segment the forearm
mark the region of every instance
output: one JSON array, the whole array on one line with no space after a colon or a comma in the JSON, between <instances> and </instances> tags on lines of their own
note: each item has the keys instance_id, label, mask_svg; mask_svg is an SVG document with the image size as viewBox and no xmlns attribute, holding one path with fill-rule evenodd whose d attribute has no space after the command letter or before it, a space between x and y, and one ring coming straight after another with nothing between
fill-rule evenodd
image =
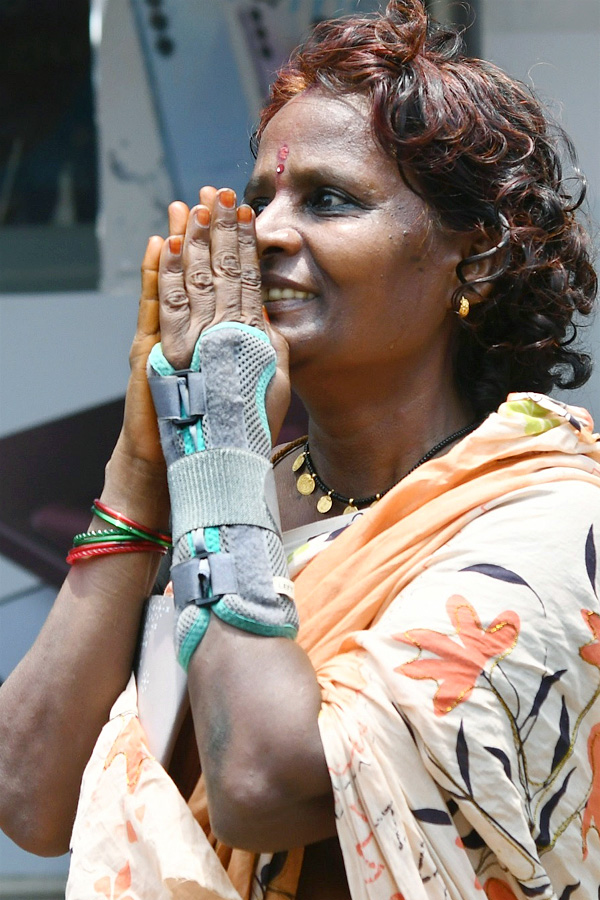
<instances>
[{"instance_id":1,"label":"forearm","mask_svg":"<svg viewBox=\"0 0 600 900\"><path fill-rule=\"evenodd\" d=\"M285 849L316 841L335 834L332 790L318 727L321 694L314 670L304 651L293 641L283 638L265 638L230 627L213 616L208 630L190 665L189 688L201 761L207 788L212 829L226 843L258 852Z\"/></svg>"},{"instance_id":2,"label":"forearm","mask_svg":"<svg viewBox=\"0 0 600 900\"><path fill-rule=\"evenodd\" d=\"M236 211L234 193L225 189L213 196L210 208L198 207L188 218L184 240L172 237L163 246L158 280L161 312L161 346L151 350L148 372L169 476L173 514L173 583L177 615L176 642L178 660L188 672L191 700L213 831L228 844L255 850L276 850L317 840L335 833L332 793L318 728L320 690L310 660L293 639L299 627L282 544L270 456L272 441L290 401L286 342L274 332L268 333L263 319L259 268L253 212L247 208ZM209 290L197 291L201 271L213 279ZM210 201L207 188L199 196Z\"/></svg>"},{"instance_id":3,"label":"forearm","mask_svg":"<svg viewBox=\"0 0 600 900\"><path fill-rule=\"evenodd\" d=\"M17 843L36 853L51 854L66 851L76 807L82 773L110 708L129 678L143 603L153 584L158 564L158 554L134 553L82 561L72 568L33 647L0 689L0 825ZM142 464L126 463L117 447L107 471L106 485L102 495L104 502L150 528L165 528L169 508L163 479ZM93 520L92 529L106 527L103 521Z\"/></svg>"}]
</instances>

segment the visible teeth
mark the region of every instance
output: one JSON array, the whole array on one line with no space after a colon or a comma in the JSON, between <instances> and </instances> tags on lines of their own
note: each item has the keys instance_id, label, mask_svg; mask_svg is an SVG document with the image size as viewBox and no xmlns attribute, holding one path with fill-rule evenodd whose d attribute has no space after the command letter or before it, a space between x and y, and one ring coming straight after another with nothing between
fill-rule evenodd
<instances>
[{"instance_id":1,"label":"visible teeth","mask_svg":"<svg viewBox=\"0 0 600 900\"><path fill-rule=\"evenodd\" d=\"M316 296L314 293L302 291L290 288L281 289L277 288L272 288L268 289L263 289L262 296L263 302L270 302L283 299L298 299L302 300L307 299L312 299Z\"/></svg>"}]
</instances>

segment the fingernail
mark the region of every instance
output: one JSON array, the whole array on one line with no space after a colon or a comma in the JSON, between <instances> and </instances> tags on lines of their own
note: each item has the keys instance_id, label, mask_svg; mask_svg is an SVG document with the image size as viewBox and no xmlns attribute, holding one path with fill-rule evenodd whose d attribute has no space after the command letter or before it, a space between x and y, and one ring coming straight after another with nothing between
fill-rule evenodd
<instances>
[{"instance_id":1,"label":"fingernail","mask_svg":"<svg viewBox=\"0 0 600 900\"><path fill-rule=\"evenodd\" d=\"M210 222L210 212L208 208L204 206L200 206L196 212L196 218L198 223L202 226L208 226Z\"/></svg>"},{"instance_id":2,"label":"fingernail","mask_svg":"<svg viewBox=\"0 0 600 900\"><path fill-rule=\"evenodd\" d=\"M174 255L180 255L182 246L182 241L181 237L174 236L169 238L169 246L170 252Z\"/></svg>"},{"instance_id":3,"label":"fingernail","mask_svg":"<svg viewBox=\"0 0 600 900\"><path fill-rule=\"evenodd\" d=\"M219 201L222 206L227 209L234 209L236 201L236 196L234 191L230 189L224 189L219 192Z\"/></svg>"},{"instance_id":4,"label":"fingernail","mask_svg":"<svg viewBox=\"0 0 600 900\"><path fill-rule=\"evenodd\" d=\"M264 318L267 323L270 324L271 322L268 312L265 306L263 305L262 309Z\"/></svg>"},{"instance_id":5,"label":"fingernail","mask_svg":"<svg viewBox=\"0 0 600 900\"><path fill-rule=\"evenodd\" d=\"M238 208L237 213L237 219L239 223L247 224L251 222L253 217L253 212L251 207L247 205L243 205Z\"/></svg>"}]
</instances>

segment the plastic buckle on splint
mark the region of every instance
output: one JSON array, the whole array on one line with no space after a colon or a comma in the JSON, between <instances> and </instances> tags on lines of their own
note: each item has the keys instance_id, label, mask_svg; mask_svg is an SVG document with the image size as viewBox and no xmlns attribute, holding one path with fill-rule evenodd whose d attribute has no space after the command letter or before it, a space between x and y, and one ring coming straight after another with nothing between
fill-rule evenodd
<instances>
[{"instance_id":1,"label":"plastic buckle on splint","mask_svg":"<svg viewBox=\"0 0 600 900\"><path fill-rule=\"evenodd\" d=\"M195 557L172 567L171 574L176 608L180 611L192 602L199 607L210 605L226 594L237 593L238 589L237 579L235 573L234 559L231 554L221 553L205 554Z\"/></svg>"},{"instance_id":2,"label":"plastic buckle on splint","mask_svg":"<svg viewBox=\"0 0 600 900\"><path fill-rule=\"evenodd\" d=\"M181 427L196 424L201 416L206 414L205 380L202 373L188 369L178 371L172 375L150 378L150 386L156 411L158 418L170 421L174 425Z\"/></svg>"}]
</instances>

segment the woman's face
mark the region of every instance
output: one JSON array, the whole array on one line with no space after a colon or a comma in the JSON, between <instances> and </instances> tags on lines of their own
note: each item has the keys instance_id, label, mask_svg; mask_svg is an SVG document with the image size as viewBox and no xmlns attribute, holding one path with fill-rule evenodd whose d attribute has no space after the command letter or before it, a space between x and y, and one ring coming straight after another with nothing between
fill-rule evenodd
<instances>
[{"instance_id":1,"label":"woman's face","mask_svg":"<svg viewBox=\"0 0 600 900\"><path fill-rule=\"evenodd\" d=\"M262 137L254 171L245 196L258 215L256 223L263 283L263 297L271 322L289 342L292 370L317 363L319 372L329 368L338 372L365 369L373 374L373 366L412 366L416 375L429 365L450 368L450 340L457 321L450 309L451 296L458 283L455 272L465 236L446 234L435 224L427 206L404 183L393 160L381 148L372 135L366 101L356 96L336 97L316 88L302 93L286 104L268 124Z\"/></svg>"}]
</instances>

